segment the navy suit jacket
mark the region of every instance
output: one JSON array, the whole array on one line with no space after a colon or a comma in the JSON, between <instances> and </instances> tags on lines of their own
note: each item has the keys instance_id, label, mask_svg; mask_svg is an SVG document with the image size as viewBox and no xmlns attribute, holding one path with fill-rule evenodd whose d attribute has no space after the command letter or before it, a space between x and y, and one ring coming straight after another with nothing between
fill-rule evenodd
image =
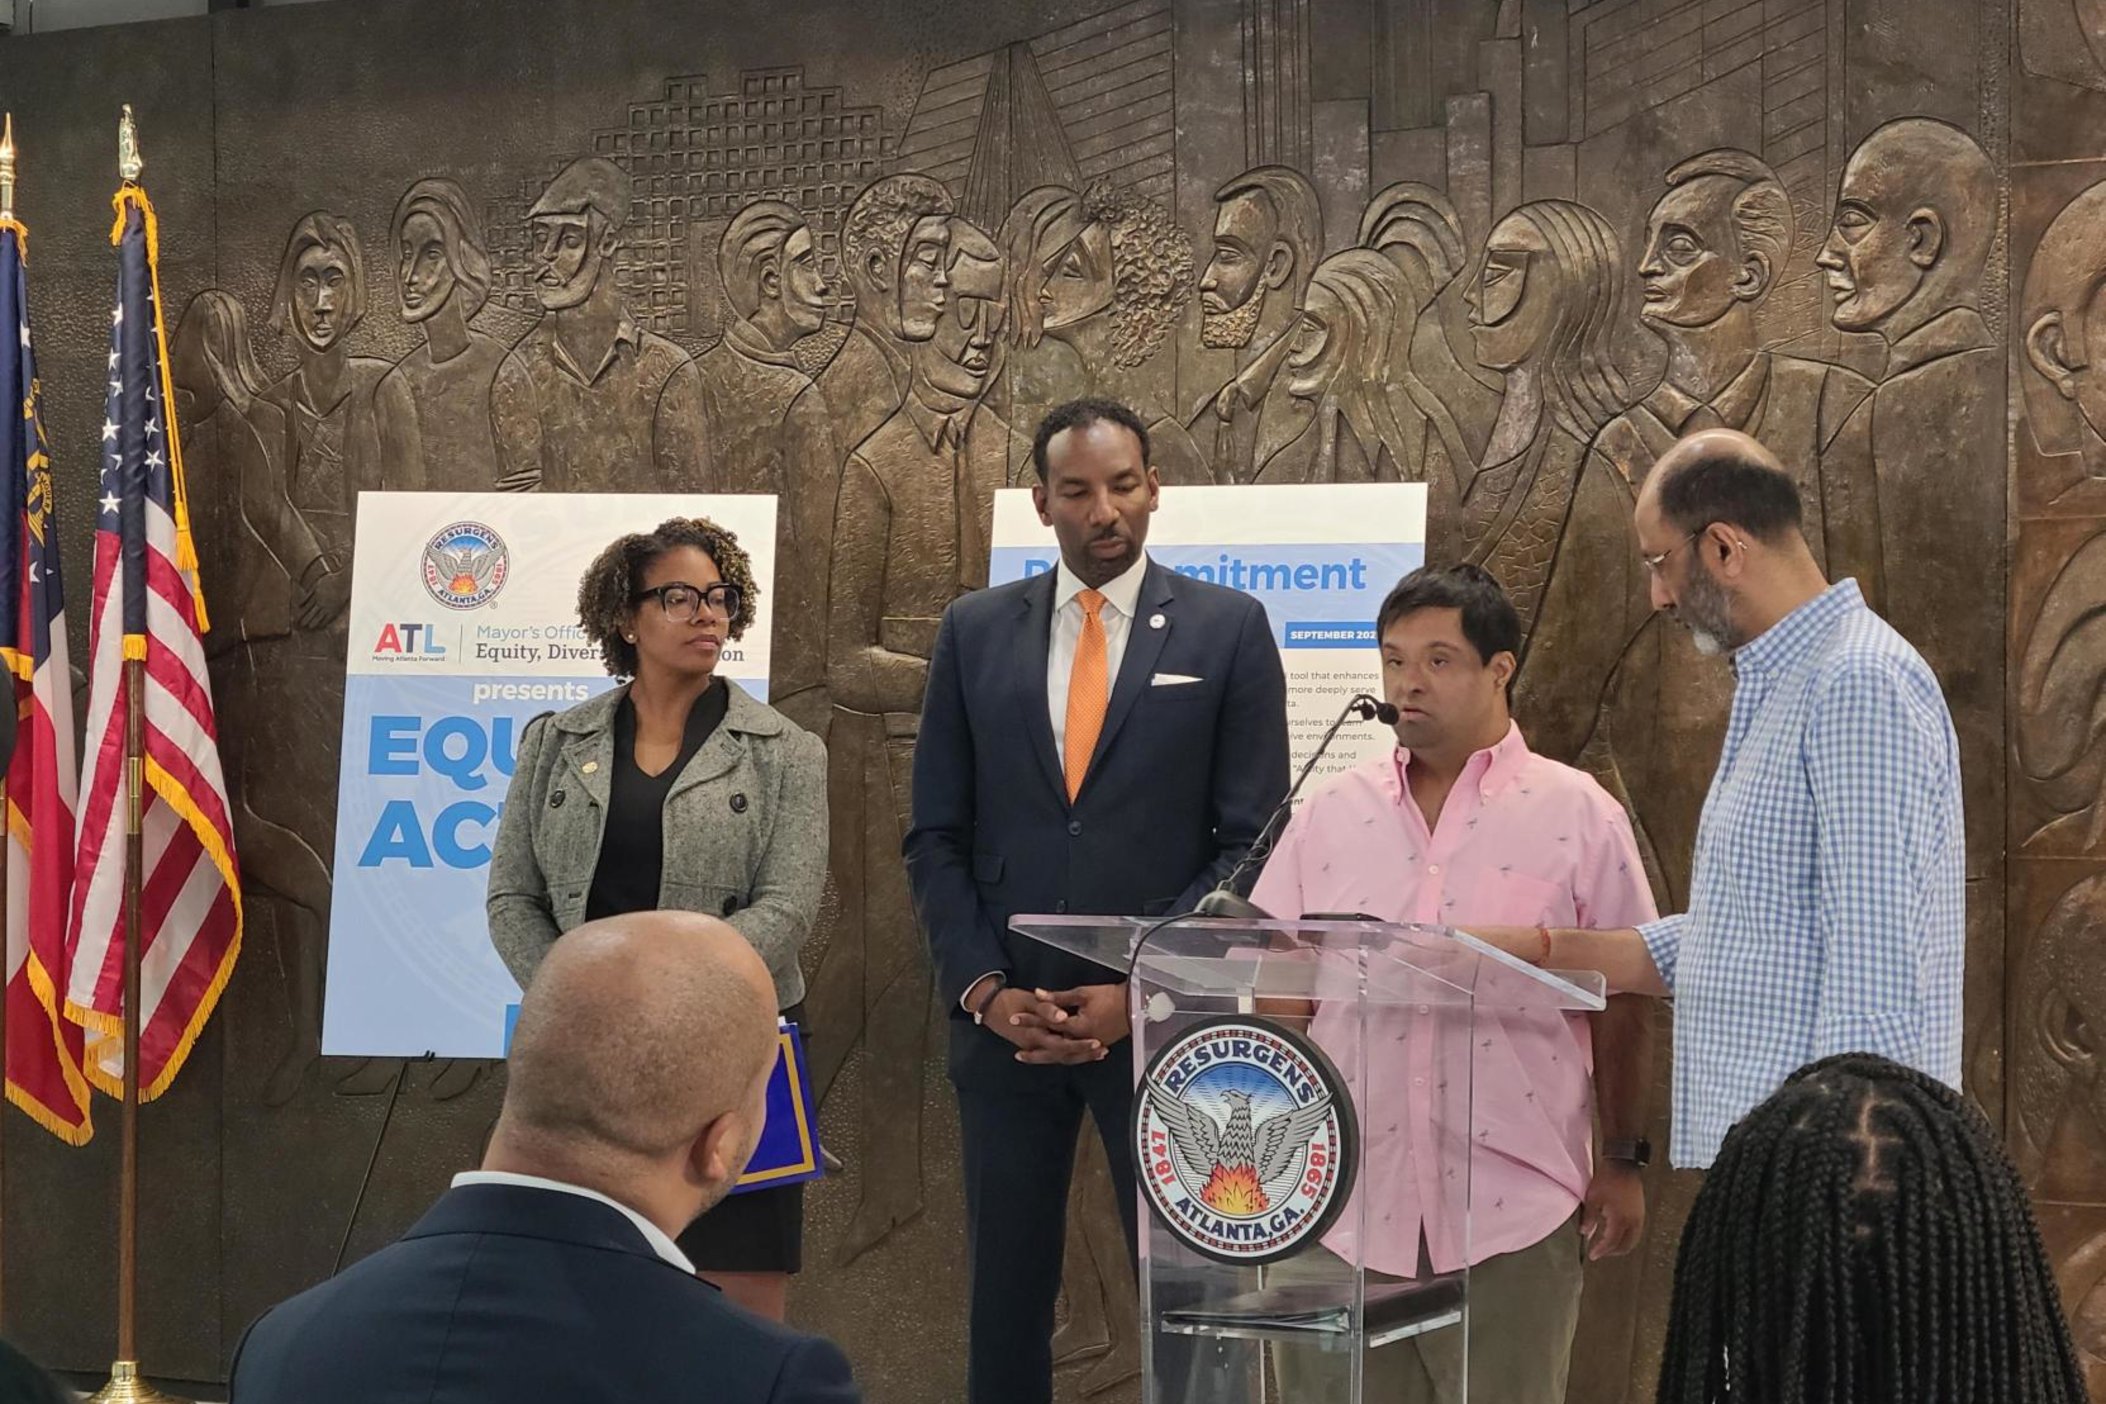
<instances>
[{"instance_id":1,"label":"navy suit jacket","mask_svg":"<svg viewBox=\"0 0 2106 1404\"><path fill-rule=\"evenodd\" d=\"M660 1259L631 1221L605 1204L549 1189L474 1184L450 1190L403 1239L267 1313L252 1326L235 1354L229 1398L242 1404L487 1404L516 1399L560 1400L565 1404L625 1404L658 1398L705 1404L856 1404L860 1397L843 1354L829 1342L762 1319L734 1306L714 1287Z\"/></svg>"},{"instance_id":2,"label":"navy suit jacket","mask_svg":"<svg viewBox=\"0 0 2106 1404\"><path fill-rule=\"evenodd\" d=\"M1177 575L1152 562L1146 572L1095 755L1077 799L1070 805L1049 714L1047 678L1056 575L1050 572L960 597L944 613L934 647L913 765L913 823L903 845L916 906L933 949L941 995L955 1019L950 1067L954 1079L1010 1081L1033 1070L1015 1062L1013 1046L964 1017L958 1002L974 980L1000 970L1017 986L1062 989L1115 978L1106 969L1009 932L1015 914L1163 915L1188 910L1241 860L1288 787L1284 672L1263 606L1249 594ZM1154 686L1158 673L1196 678L1197 682Z\"/></svg>"}]
</instances>

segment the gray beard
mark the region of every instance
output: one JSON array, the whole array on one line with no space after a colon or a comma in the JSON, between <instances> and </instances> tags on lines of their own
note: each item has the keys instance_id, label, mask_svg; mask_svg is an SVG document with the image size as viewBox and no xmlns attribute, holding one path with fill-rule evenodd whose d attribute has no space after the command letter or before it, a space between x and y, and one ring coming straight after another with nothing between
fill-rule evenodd
<instances>
[{"instance_id":1,"label":"gray beard","mask_svg":"<svg viewBox=\"0 0 2106 1404\"><path fill-rule=\"evenodd\" d=\"M1716 656L1740 646L1731 622L1731 601L1726 591L1700 563L1692 562L1689 583L1675 609L1675 616L1690 632L1693 644L1702 655Z\"/></svg>"},{"instance_id":2,"label":"gray beard","mask_svg":"<svg viewBox=\"0 0 2106 1404\"><path fill-rule=\"evenodd\" d=\"M1240 306L1221 313L1203 312L1202 331L1202 345L1212 349L1241 349L1250 346L1262 312L1264 298L1262 293L1255 293Z\"/></svg>"}]
</instances>

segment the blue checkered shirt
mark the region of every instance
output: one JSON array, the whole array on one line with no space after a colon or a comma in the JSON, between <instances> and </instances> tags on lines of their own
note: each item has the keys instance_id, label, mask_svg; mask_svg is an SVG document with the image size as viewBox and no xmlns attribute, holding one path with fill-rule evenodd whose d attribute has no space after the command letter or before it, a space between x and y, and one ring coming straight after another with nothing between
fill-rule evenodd
<instances>
[{"instance_id":1,"label":"blue checkered shirt","mask_svg":"<svg viewBox=\"0 0 2106 1404\"><path fill-rule=\"evenodd\" d=\"M1673 1162L1682 1167L1709 1167L1728 1129L1806 1062L1842 1051L1874 1051L1958 1087L1961 1067L1965 863L1959 762L1950 716L1932 671L1904 638L1868 609L1855 582L1845 580L1795 611L1734 655L1737 682L1727 737L1698 828L1689 912L1639 928L1660 975L1674 996Z\"/></svg>"}]
</instances>

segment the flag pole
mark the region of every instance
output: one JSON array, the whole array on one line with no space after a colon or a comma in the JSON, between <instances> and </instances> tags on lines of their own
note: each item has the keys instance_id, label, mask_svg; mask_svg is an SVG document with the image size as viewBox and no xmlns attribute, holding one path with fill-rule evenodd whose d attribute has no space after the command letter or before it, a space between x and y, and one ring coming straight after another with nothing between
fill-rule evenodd
<instances>
[{"instance_id":1,"label":"flag pole","mask_svg":"<svg viewBox=\"0 0 2106 1404\"><path fill-rule=\"evenodd\" d=\"M127 803L124 914L125 931L119 1228L118 1350L110 1381L91 1398L90 1404L182 1404L149 1385L138 1373L137 1324L138 1131L141 958L141 906L143 894L143 811L145 802L144 745L144 658L130 656L135 650L127 647L123 667L125 686L125 782ZM119 126L119 171L124 184L134 184L143 168L132 111L126 103Z\"/></svg>"}]
</instances>

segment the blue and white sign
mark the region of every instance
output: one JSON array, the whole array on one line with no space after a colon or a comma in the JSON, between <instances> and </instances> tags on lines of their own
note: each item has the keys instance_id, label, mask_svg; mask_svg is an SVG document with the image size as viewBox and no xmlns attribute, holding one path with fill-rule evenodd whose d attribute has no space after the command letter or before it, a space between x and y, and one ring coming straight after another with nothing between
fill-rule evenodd
<instances>
[{"instance_id":1,"label":"blue and white sign","mask_svg":"<svg viewBox=\"0 0 2106 1404\"><path fill-rule=\"evenodd\" d=\"M1184 486L1166 488L1149 527L1146 550L1154 561L1177 573L1247 591L1262 600L1280 646L1286 675L1293 764L1299 768L1354 692L1381 693L1374 622L1382 601L1402 576L1424 564L1426 490L1423 484ZM994 517L991 581L999 584L1056 569L1059 554L1051 530L1040 522L1028 489L998 493ZM1377 726L1350 726L1340 733L1314 779L1350 768L1395 744L1388 729Z\"/></svg>"},{"instance_id":2,"label":"blue and white sign","mask_svg":"<svg viewBox=\"0 0 2106 1404\"><path fill-rule=\"evenodd\" d=\"M721 655L720 671L758 697L767 697L776 501L772 496L365 493L360 496L349 621L323 1048L327 1055L501 1057L518 988L490 945L485 914L486 870L523 728L534 716L571 707L615 685L576 620L577 585L587 565L615 538L677 516L705 516L735 533L751 556L760 593L755 624Z\"/></svg>"}]
</instances>

